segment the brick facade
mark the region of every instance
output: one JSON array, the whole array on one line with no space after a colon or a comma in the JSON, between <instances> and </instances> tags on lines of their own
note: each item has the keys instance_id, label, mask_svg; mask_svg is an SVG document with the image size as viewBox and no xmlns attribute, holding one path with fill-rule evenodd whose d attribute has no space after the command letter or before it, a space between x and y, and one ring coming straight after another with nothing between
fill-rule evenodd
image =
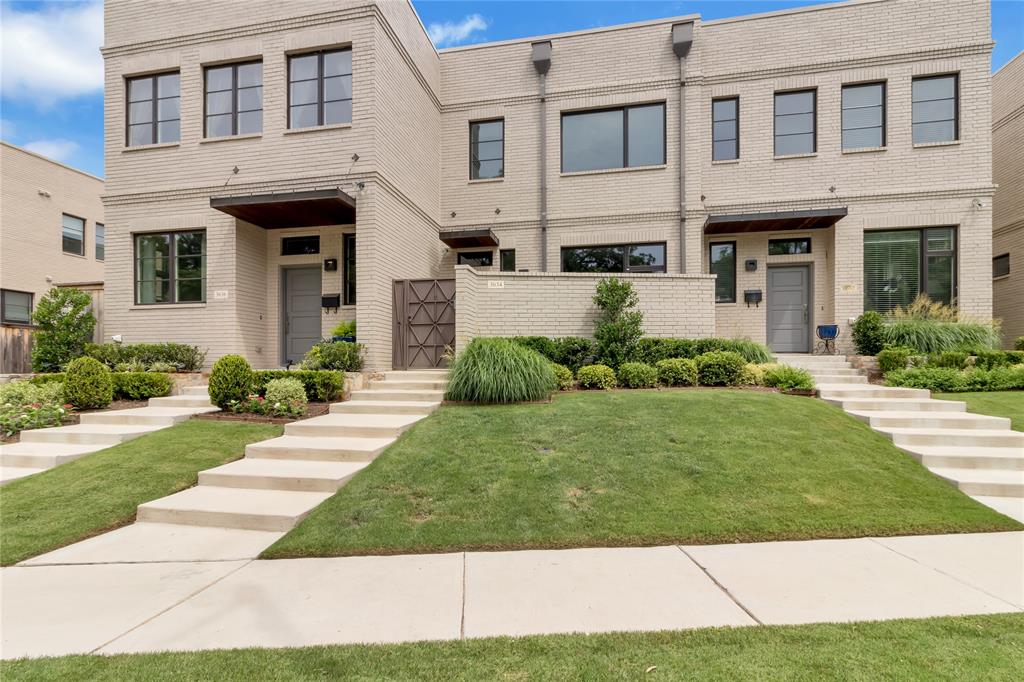
<instances>
[{"instance_id":1,"label":"brick facade","mask_svg":"<svg viewBox=\"0 0 1024 682\"><path fill-rule=\"evenodd\" d=\"M992 78L992 96L993 178L998 187L993 200L993 257L1008 254L1010 271L1008 275L993 280L993 315L1001 320L1004 343L1008 348L1012 347L1015 339L1024 336L1024 52L999 70Z\"/></svg>"}]
</instances>

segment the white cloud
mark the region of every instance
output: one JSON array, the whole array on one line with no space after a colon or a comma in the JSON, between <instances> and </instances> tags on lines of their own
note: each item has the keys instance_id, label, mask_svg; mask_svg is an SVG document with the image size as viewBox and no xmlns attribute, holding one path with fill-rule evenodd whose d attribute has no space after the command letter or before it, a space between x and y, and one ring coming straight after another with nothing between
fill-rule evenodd
<instances>
[{"instance_id":1,"label":"white cloud","mask_svg":"<svg viewBox=\"0 0 1024 682\"><path fill-rule=\"evenodd\" d=\"M455 45L466 41L474 32L486 30L489 26L489 22L479 14L468 15L461 21L456 23L450 22L437 23L433 22L428 26L427 31L430 38L437 47L443 47Z\"/></svg>"},{"instance_id":2,"label":"white cloud","mask_svg":"<svg viewBox=\"0 0 1024 682\"><path fill-rule=\"evenodd\" d=\"M19 11L14 4L3 3L0 25L0 43L2 47L0 87L5 98L29 101L41 107L50 107L60 100L101 92L104 84L103 59L98 51L103 41L103 7L101 2L44 4L42 11Z\"/></svg>"},{"instance_id":3,"label":"white cloud","mask_svg":"<svg viewBox=\"0 0 1024 682\"><path fill-rule=\"evenodd\" d=\"M44 139L26 143L23 147L28 150L56 161L65 162L69 161L74 154L79 148L79 144L71 140L59 138L61 139Z\"/></svg>"}]
</instances>

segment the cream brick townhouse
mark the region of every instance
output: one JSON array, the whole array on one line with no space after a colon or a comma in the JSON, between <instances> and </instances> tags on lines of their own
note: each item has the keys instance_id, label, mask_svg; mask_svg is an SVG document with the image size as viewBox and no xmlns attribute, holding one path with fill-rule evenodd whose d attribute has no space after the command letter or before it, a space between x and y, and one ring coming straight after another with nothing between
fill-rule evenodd
<instances>
[{"instance_id":1,"label":"cream brick townhouse","mask_svg":"<svg viewBox=\"0 0 1024 682\"><path fill-rule=\"evenodd\" d=\"M1021 53L995 73L992 80L993 98L993 177L998 187L993 203L993 314L1002 320L1004 344L1011 348L1015 338L1024 337L1024 53Z\"/></svg>"},{"instance_id":2,"label":"cream brick townhouse","mask_svg":"<svg viewBox=\"0 0 1024 682\"><path fill-rule=\"evenodd\" d=\"M850 321L866 308L885 311L923 292L983 318L992 313L992 207L989 7L986 1L865 0L707 22L692 16L436 51L407 1L202 2L106 1L106 211L110 260L106 330L129 341L174 340L210 347L210 358L240 352L258 366L291 362L340 320L356 318L370 368L430 366L440 362L444 348L480 334L590 334L593 286L603 273L625 273L640 291L648 333L665 336L747 336L785 352L809 351L817 324L839 324L847 348Z\"/></svg>"}]
</instances>

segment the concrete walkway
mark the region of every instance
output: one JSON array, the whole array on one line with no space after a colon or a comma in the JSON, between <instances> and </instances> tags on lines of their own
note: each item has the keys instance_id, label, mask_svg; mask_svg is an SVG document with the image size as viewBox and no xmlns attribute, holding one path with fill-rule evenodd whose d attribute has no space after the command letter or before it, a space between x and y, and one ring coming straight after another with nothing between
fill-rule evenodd
<instances>
[{"instance_id":1,"label":"concrete walkway","mask_svg":"<svg viewBox=\"0 0 1024 682\"><path fill-rule=\"evenodd\" d=\"M0 617L3 658L81 653L109 653L455 639L501 635L652 630L903 618L1024 611L1024 532L856 539L704 546L504 552L264 561L113 563L86 565L44 565L38 560L0 570ZM217 543L216 531L207 529L207 543Z\"/></svg>"}]
</instances>

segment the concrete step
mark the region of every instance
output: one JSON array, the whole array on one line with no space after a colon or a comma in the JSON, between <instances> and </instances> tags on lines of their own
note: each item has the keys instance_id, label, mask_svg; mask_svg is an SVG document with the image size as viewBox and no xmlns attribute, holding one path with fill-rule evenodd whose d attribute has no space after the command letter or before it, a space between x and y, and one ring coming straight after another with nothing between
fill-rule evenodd
<instances>
[{"instance_id":1,"label":"concrete step","mask_svg":"<svg viewBox=\"0 0 1024 682\"><path fill-rule=\"evenodd\" d=\"M907 445L899 447L927 467L975 469L995 469L1024 471L1024 451L1014 447L968 447Z\"/></svg>"},{"instance_id":2,"label":"concrete step","mask_svg":"<svg viewBox=\"0 0 1024 682\"><path fill-rule=\"evenodd\" d=\"M193 408L214 407L207 396L199 395L178 395L172 396L158 397L149 399L148 404L151 407L180 407Z\"/></svg>"},{"instance_id":3,"label":"concrete step","mask_svg":"<svg viewBox=\"0 0 1024 682\"><path fill-rule=\"evenodd\" d=\"M447 384L446 380L414 380L397 379L393 380L373 381L368 383L369 390L409 390L432 391L443 390Z\"/></svg>"},{"instance_id":4,"label":"concrete step","mask_svg":"<svg viewBox=\"0 0 1024 682\"><path fill-rule=\"evenodd\" d=\"M376 401L415 401L438 402L443 400L444 390L413 390L382 388L383 382L372 386L368 389L352 392L351 401L359 401L363 400Z\"/></svg>"},{"instance_id":5,"label":"concrete step","mask_svg":"<svg viewBox=\"0 0 1024 682\"><path fill-rule=\"evenodd\" d=\"M394 442L394 438L328 438L285 435L264 441L247 445L245 452L247 458L259 458L289 460L312 460L338 462L367 462L372 460L389 445Z\"/></svg>"},{"instance_id":6,"label":"concrete step","mask_svg":"<svg viewBox=\"0 0 1024 682\"><path fill-rule=\"evenodd\" d=\"M208 385L203 385L201 386L184 386L181 393L182 395L197 396L208 396Z\"/></svg>"},{"instance_id":7,"label":"concrete step","mask_svg":"<svg viewBox=\"0 0 1024 682\"><path fill-rule=\"evenodd\" d=\"M446 380L447 374L447 369L441 369L439 370L398 370L386 371L383 373L385 381L399 380L426 381L433 381Z\"/></svg>"},{"instance_id":8,"label":"concrete step","mask_svg":"<svg viewBox=\"0 0 1024 682\"><path fill-rule=\"evenodd\" d=\"M993 496L971 495L972 498L1001 513L1020 522L1024 522L1024 498L1018 497L1001 497Z\"/></svg>"},{"instance_id":9,"label":"concrete step","mask_svg":"<svg viewBox=\"0 0 1024 682\"><path fill-rule=\"evenodd\" d=\"M327 415L290 423L285 426L285 435L324 437L352 437L395 438L423 417L422 415L356 414L327 414Z\"/></svg>"},{"instance_id":10,"label":"concrete step","mask_svg":"<svg viewBox=\"0 0 1024 682\"><path fill-rule=\"evenodd\" d=\"M113 445L133 439L160 428L152 426L135 425L79 424L75 425L25 431L21 433L21 442Z\"/></svg>"},{"instance_id":11,"label":"concrete step","mask_svg":"<svg viewBox=\"0 0 1024 682\"><path fill-rule=\"evenodd\" d=\"M334 493L328 492L309 492L249 489L200 485L139 506L136 521L275 531L288 531L314 508Z\"/></svg>"},{"instance_id":12,"label":"concrete step","mask_svg":"<svg viewBox=\"0 0 1024 682\"><path fill-rule=\"evenodd\" d=\"M824 399L889 398L905 398L930 399L930 391L923 389L884 387L885 386L818 383L817 387L820 396Z\"/></svg>"},{"instance_id":13,"label":"concrete step","mask_svg":"<svg viewBox=\"0 0 1024 682\"><path fill-rule=\"evenodd\" d=\"M104 448L104 445L25 442L21 442L0 446L0 465L7 467L51 468Z\"/></svg>"},{"instance_id":14,"label":"concrete step","mask_svg":"<svg viewBox=\"0 0 1024 682\"><path fill-rule=\"evenodd\" d=\"M853 375L817 374L812 374L816 384L845 385L851 385L868 384L867 377L859 374Z\"/></svg>"},{"instance_id":15,"label":"concrete step","mask_svg":"<svg viewBox=\"0 0 1024 682\"><path fill-rule=\"evenodd\" d=\"M366 400L354 401L350 400L345 402L331 404L330 413L388 414L411 414L426 415L431 413L440 406L440 402L424 401L378 401Z\"/></svg>"},{"instance_id":16,"label":"concrete step","mask_svg":"<svg viewBox=\"0 0 1024 682\"><path fill-rule=\"evenodd\" d=\"M80 423L85 424L111 424L134 425L170 426L188 420L193 414L218 411L215 406L200 408L160 407L150 407L81 414Z\"/></svg>"},{"instance_id":17,"label":"concrete step","mask_svg":"<svg viewBox=\"0 0 1024 682\"><path fill-rule=\"evenodd\" d=\"M861 370L851 367L830 367L809 367L803 368L814 376L824 375L843 376L860 376L863 374Z\"/></svg>"},{"instance_id":18,"label":"concrete step","mask_svg":"<svg viewBox=\"0 0 1024 682\"><path fill-rule=\"evenodd\" d=\"M0 486L36 473L44 472L48 467L41 467L43 468L33 467L9 466L0 466Z\"/></svg>"},{"instance_id":19,"label":"concrete step","mask_svg":"<svg viewBox=\"0 0 1024 682\"><path fill-rule=\"evenodd\" d=\"M200 486L216 486L236 488L263 489L318 492L335 492L350 478L366 466L369 462L338 462L277 459L245 458L199 473L198 482Z\"/></svg>"},{"instance_id":20,"label":"concrete step","mask_svg":"<svg viewBox=\"0 0 1024 682\"><path fill-rule=\"evenodd\" d=\"M966 411L966 403L960 401L902 398L863 398L845 399L829 398L825 401L837 406L847 411L899 411L908 412L912 411L929 412L961 412Z\"/></svg>"},{"instance_id":21,"label":"concrete step","mask_svg":"<svg viewBox=\"0 0 1024 682\"><path fill-rule=\"evenodd\" d=\"M954 484L962 491L970 495L981 495L1003 497L1024 497L1024 471L1012 471L956 468L931 468L932 472L944 479Z\"/></svg>"},{"instance_id":22,"label":"concrete step","mask_svg":"<svg viewBox=\"0 0 1024 682\"><path fill-rule=\"evenodd\" d=\"M945 429L974 429L989 430L1010 429L1010 420L1006 418L963 412L934 412L906 411L848 411L848 413L868 423L873 427Z\"/></svg>"},{"instance_id":23,"label":"concrete step","mask_svg":"<svg viewBox=\"0 0 1024 682\"><path fill-rule=\"evenodd\" d=\"M957 429L913 428L879 427L877 431L890 437L895 445L900 448L922 446L981 447L1015 448L1024 452L1024 433L1008 430Z\"/></svg>"}]
</instances>

